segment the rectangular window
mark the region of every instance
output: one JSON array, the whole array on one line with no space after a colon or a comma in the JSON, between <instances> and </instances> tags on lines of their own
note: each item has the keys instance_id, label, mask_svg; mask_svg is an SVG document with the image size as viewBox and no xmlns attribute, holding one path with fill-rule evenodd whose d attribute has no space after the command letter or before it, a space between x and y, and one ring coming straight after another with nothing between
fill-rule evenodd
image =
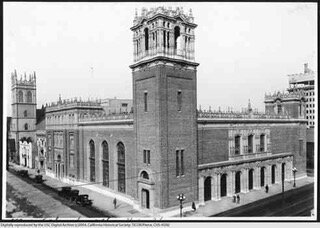
<instances>
[{"instance_id":1,"label":"rectangular window","mask_svg":"<svg viewBox=\"0 0 320 228\"><path fill-rule=\"evenodd\" d=\"M178 177L180 175L179 164L179 150L177 150L176 153L176 176Z\"/></svg>"},{"instance_id":2,"label":"rectangular window","mask_svg":"<svg viewBox=\"0 0 320 228\"><path fill-rule=\"evenodd\" d=\"M147 153L147 164L150 164L150 150L148 150Z\"/></svg>"},{"instance_id":3,"label":"rectangular window","mask_svg":"<svg viewBox=\"0 0 320 228\"><path fill-rule=\"evenodd\" d=\"M178 107L178 111L181 111L182 105L182 93L183 92L179 91L177 93L177 99Z\"/></svg>"},{"instance_id":4,"label":"rectangular window","mask_svg":"<svg viewBox=\"0 0 320 228\"><path fill-rule=\"evenodd\" d=\"M180 165L181 169L180 172L181 170L180 174L183 175L184 175L184 155L183 157L184 153L184 150L179 151L181 152L180 157L181 164Z\"/></svg>"},{"instance_id":5,"label":"rectangular window","mask_svg":"<svg viewBox=\"0 0 320 228\"><path fill-rule=\"evenodd\" d=\"M146 163L146 150L143 150L143 163Z\"/></svg>"},{"instance_id":6,"label":"rectangular window","mask_svg":"<svg viewBox=\"0 0 320 228\"><path fill-rule=\"evenodd\" d=\"M235 155L239 155L240 153L240 138L241 140L240 136L236 136L235 139L235 149L234 153Z\"/></svg>"},{"instance_id":7,"label":"rectangular window","mask_svg":"<svg viewBox=\"0 0 320 228\"><path fill-rule=\"evenodd\" d=\"M146 92L144 92L144 111L147 112L148 110L148 99L147 101L148 97L148 93Z\"/></svg>"},{"instance_id":8,"label":"rectangular window","mask_svg":"<svg viewBox=\"0 0 320 228\"><path fill-rule=\"evenodd\" d=\"M178 177L184 175L184 150L176 150L176 176Z\"/></svg>"},{"instance_id":9,"label":"rectangular window","mask_svg":"<svg viewBox=\"0 0 320 228\"><path fill-rule=\"evenodd\" d=\"M150 150L143 150L143 163L148 164L150 164Z\"/></svg>"}]
</instances>

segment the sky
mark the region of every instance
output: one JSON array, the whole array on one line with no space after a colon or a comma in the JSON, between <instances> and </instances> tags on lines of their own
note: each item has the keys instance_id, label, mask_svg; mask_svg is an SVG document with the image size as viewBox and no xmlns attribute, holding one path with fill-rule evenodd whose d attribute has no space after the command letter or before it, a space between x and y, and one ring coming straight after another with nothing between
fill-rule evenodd
<instances>
[{"instance_id":1,"label":"sky","mask_svg":"<svg viewBox=\"0 0 320 228\"><path fill-rule=\"evenodd\" d=\"M4 31L3 35L4 55L3 87L4 91L4 116L11 115L11 86L11 73L16 69L19 74L37 72L37 106L57 101L60 94L62 99L75 97L90 98L132 98L132 76L130 66L133 62L133 35L131 29L136 8L140 15L142 6L148 8L162 6L183 7L185 13L192 9L195 22L198 26L195 31L195 54L196 62L200 63L197 72L197 103L204 109L216 110L220 107L225 111L229 106L235 111L247 106L250 98L252 107L264 112L264 96L266 92L283 91L288 87L288 74L303 72L303 64L307 62L312 70L317 71L317 3L185 3L181 2L169 3L158 2L146 3L55 3L33 2L22 3L4 2Z\"/></svg>"}]
</instances>

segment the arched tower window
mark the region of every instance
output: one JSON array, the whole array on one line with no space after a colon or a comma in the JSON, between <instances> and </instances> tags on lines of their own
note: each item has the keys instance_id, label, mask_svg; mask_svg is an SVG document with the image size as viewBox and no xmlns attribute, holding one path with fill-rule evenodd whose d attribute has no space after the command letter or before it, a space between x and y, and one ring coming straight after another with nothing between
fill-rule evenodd
<instances>
[{"instance_id":1,"label":"arched tower window","mask_svg":"<svg viewBox=\"0 0 320 228\"><path fill-rule=\"evenodd\" d=\"M103 168L102 172L103 180L103 185L108 187L109 185L109 154L108 143L105 141L103 141L102 144L102 154L103 152L102 161Z\"/></svg>"},{"instance_id":2,"label":"arched tower window","mask_svg":"<svg viewBox=\"0 0 320 228\"><path fill-rule=\"evenodd\" d=\"M24 113L24 117L27 117L27 110L25 110Z\"/></svg>"},{"instance_id":3,"label":"arched tower window","mask_svg":"<svg viewBox=\"0 0 320 228\"><path fill-rule=\"evenodd\" d=\"M117 145L117 149L118 163L117 161L118 167L118 191L121 192L125 193L126 192L125 183L126 185L125 178L125 147L123 143L121 142L120 141Z\"/></svg>"},{"instance_id":4,"label":"arched tower window","mask_svg":"<svg viewBox=\"0 0 320 228\"><path fill-rule=\"evenodd\" d=\"M27 130L28 130L28 126L27 122L24 126L24 129Z\"/></svg>"},{"instance_id":5,"label":"arched tower window","mask_svg":"<svg viewBox=\"0 0 320 228\"><path fill-rule=\"evenodd\" d=\"M248 153L253 153L253 135L249 135L248 138Z\"/></svg>"},{"instance_id":6,"label":"arched tower window","mask_svg":"<svg viewBox=\"0 0 320 228\"><path fill-rule=\"evenodd\" d=\"M148 43L149 39L149 33L148 28L145 28L144 30L145 44L145 49L146 51L149 50L149 41Z\"/></svg>"},{"instance_id":7,"label":"arched tower window","mask_svg":"<svg viewBox=\"0 0 320 228\"><path fill-rule=\"evenodd\" d=\"M144 179L149 179L149 176L147 172L145 171L141 172L141 175L140 176Z\"/></svg>"},{"instance_id":8,"label":"arched tower window","mask_svg":"<svg viewBox=\"0 0 320 228\"><path fill-rule=\"evenodd\" d=\"M236 136L235 137L235 152L234 150L235 155L239 155L240 153L240 141L241 137L238 135Z\"/></svg>"},{"instance_id":9,"label":"arched tower window","mask_svg":"<svg viewBox=\"0 0 320 228\"><path fill-rule=\"evenodd\" d=\"M90 181L93 182L95 181L95 144L93 140L90 140L89 144L90 154L89 160L90 162Z\"/></svg>"},{"instance_id":10,"label":"arched tower window","mask_svg":"<svg viewBox=\"0 0 320 228\"><path fill-rule=\"evenodd\" d=\"M18 93L18 100L19 102L23 102L23 93L24 92L20 91Z\"/></svg>"},{"instance_id":11,"label":"arched tower window","mask_svg":"<svg viewBox=\"0 0 320 228\"><path fill-rule=\"evenodd\" d=\"M177 25L174 29L174 45L175 51L178 47L178 39L180 36L180 27L178 26Z\"/></svg>"},{"instance_id":12,"label":"arched tower window","mask_svg":"<svg viewBox=\"0 0 320 228\"><path fill-rule=\"evenodd\" d=\"M260 136L260 152L264 152L265 150L265 136L266 135L262 134Z\"/></svg>"},{"instance_id":13,"label":"arched tower window","mask_svg":"<svg viewBox=\"0 0 320 228\"><path fill-rule=\"evenodd\" d=\"M31 91L28 91L27 94L27 102L30 103L32 102L32 95Z\"/></svg>"}]
</instances>

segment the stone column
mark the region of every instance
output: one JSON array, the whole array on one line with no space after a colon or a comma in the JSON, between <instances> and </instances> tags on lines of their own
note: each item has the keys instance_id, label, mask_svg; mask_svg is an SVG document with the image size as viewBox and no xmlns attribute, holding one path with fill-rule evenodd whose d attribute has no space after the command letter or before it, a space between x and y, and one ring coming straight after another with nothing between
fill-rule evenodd
<instances>
[{"instance_id":1,"label":"stone column","mask_svg":"<svg viewBox=\"0 0 320 228\"><path fill-rule=\"evenodd\" d=\"M275 182L277 183L281 183L281 163L276 163L276 167L275 178Z\"/></svg>"},{"instance_id":2,"label":"stone column","mask_svg":"<svg viewBox=\"0 0 320 228\"><path fill-rule=\"evenodd\" d=\"M158 39L158 49L159 51L158 52L162 53L163 51L163 30L161 29L159 30Z\"/></svg>"},{"instance_id":3,"label":"stone column","mask_svg":"<svg viewBox=\"0 0 320 228\"><path fill-rule=\"evenodd\" d=\"M227 174L227 196L232 196L235 190L234 189L234 183L235 177L234 179L235 175L234 177L235 174L234 171L229 171Z\"/></svg>"},{"instance_id":4,"label":"stone column","mask_svg":"<svg viewBox=\"0 0 320 228\"><path fill-rule=\"evenodd\" d=\"M171 32L169 38L170 36L169 41L169 52L172 56L174 53L174 34L175 33Z\"/></svg>"},{"instance_id":5,"label":"stone column","mask_svg":"<svg viewBox=\"0 0 320 228\"><path fill-rule=\"evenodd\" d=\"M191 42L190 40L191 44L190 45L191 47L191 59L194 59L194 38L191 38Z\"/></svg>"},{"instance_id":6,"label":"stone column","mask_svg":"<svg viewBox=\"0 0 320 228\"><path fill-rule=\"evenodd\" d=\"M217 200L217 174L213 173L212 175L211 190L211 200Z\"/></svg>"},{"instance_id":7,"label":"stone column","mask_svg":"<svg viewBox=\"0 0 320 228\"><path fill-rule=\"evenodd\" d=\"M266 184L269 186L271 186L272 170L272 165L268 165L266 168Z\"/></svg>"},{"instance_id":8,"label":"stone column","mask_svg":"<svg viewBox=\"0 0 320 228\"><path fill-rule=\"evenodd\" d=\"M255 167L254 170L254 189L259 189L261 188L260 183L260 172L261 168L259 167Z\"/></svg>"},{"instance_id":9,"label":"stone column","mask_svg":"<svg viewBox=\"0 0 320 228\"><path fill-rule=\"evenodd\" d=\"M220 200L221 198L221 174L219 173L215 175L216 177L216 186L217 192L216 190L217 195L216 196L216 200Z\"/></svg>"},{"instance_id":10,"label":"stone column","mask_svg":"<svg viewBox=\"0 0 320 228\"><path fill-rule=\"evenodd\" d=\"M293 180L293 174L292 172L293 164L292 160L288 160L290 161L286 162L286 171L285 178L286 176L285 180L289 181Z\"/></svg>"},{"instance_id":11,"label":"stone column","mask_svg":"<svg viewBox=\"0 0 320 228\"><path fill-rule=\"evenodd\" d=\"M201 175L198 181L199 181L199 190L198 188L199 192L199 203L200 205L204 205L205 204L204 201L204 177L202 176Z\"/></svg>"}]
</instances>

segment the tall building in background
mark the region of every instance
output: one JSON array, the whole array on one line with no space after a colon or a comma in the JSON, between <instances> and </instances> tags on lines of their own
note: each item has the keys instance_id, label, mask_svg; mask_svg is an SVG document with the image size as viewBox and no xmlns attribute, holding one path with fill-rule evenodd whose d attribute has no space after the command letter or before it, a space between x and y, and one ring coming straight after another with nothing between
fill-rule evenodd
<instances>
[{"instance_id":1,"label":"tall building in background","mask_svg":"<svg viewBox=\"0 0 320 228\"><path fill-rule=\"evenodd\" d=\"M17 73L16 71L11 75L12 87L12 116L10 130L11 128L11 138L14 139L17 153L15 158L20 165L26 166L30 168L34 168L34 162L33 155L35 151L34 148L36 125L36 77L35 72L29 75L28 80L25 72L23 79L21 75L19 81L17 78Z\"/></svg>"},{"instance_id":2,"label":"tall building in background","mask_svg":"<svg viewBox=\"0 0 320 228\"><path fill-rule=\"evenodd\" d=\"M315 86L314 82L315 78L315 72L310 69L309 70L308 63L304 63L304 71L303 73L287 75L289 76L289 86L288 91L290 92L299 91L303 91L306 99L306 117L308 121L308 126L312 128L314 127L315 123Z\"/></svg>"}]
</instances>

